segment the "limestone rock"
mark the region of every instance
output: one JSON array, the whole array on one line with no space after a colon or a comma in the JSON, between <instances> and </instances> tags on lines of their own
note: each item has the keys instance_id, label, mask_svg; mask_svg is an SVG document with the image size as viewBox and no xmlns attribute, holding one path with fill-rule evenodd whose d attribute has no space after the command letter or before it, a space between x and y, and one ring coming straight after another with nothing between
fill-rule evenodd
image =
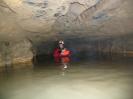
<instances>
[{"instance_id":1,"label":"limestone rock","mask_svg":"<svg viewBox=\"0 0 133 99\"><path fill-rule=\"evenodd\" d=\"M120 52L124 48L128 51L132 52L133 48L131 47L133 43L132 37L133 29L133 0L0 0L0 38L1 48L0 61L2 61L3 56L10 56L3 59L9 59L11 54L12 62L29 60L33 57L33 53L30 50L30 46L33 46L34 50L36 50L39 54L48 53L52 52L51 48L53 47L52 42L59 39L63 39L67 41L69 39L77 44L78 40L82 42L79 47L85 43L86 48L96 46L92 41L98 42L103 42L100 46L105 48L105 52L110 49L110 47L102 41L106 40L110 42L110 37L111 39L111 51L115 51ZM47 45L50 43L44 43L50 41L51 45ZM7 42L11 42L11 46L7 43ZM77 45L71 45L76 48ZM119 43L124 41L124 43ZM30 40L30 44L28 40ZM88 43L92 42L92 44ZM9 50L2 50L7 49ZM126 42L125 40L126 37ZM13 46L12 44L13 41Z\"/></svg>"},{"instance_id":2,"label":"limestone rock","mask_svg":"<svg viewBox=\"0 0 133 99\"><path fill-rule=\"evenodd\" d=\"M21 41L14 42L10 42L6 41L1 42L0 51L1 51L0 56L0 64L1 66L4 65L16 64L23 63L32 63L33 56L32 47L31 43L29 41L25 40L21 40Z\"/></svg>"},{"instance_id":3,"label":"limestone rock","mask_svg":"<svg viewBox=\"0 0 133 99\"><path fill-rule=\"evenodd\" d=\"M7 19L5 20L0 22L0 28L3 30L0 30L0 34L5 32L10 34L18 33L18 35L25 32L26 37L28 33L32 33L31 35L34 33L42 33L41 36L49 35L51 33L56 35L60 32L64 32L65 34L70 33L70 34L75 33L75 35L82 32L84 36L85 35L117 35L121 34L130 33L133 31L132 27L133 23L132 21L133 19L133 10L132 4L133 4L132 0L55 0L4 0L0 2L0 8L2 12L0 16L0 20ZM113 29L115 31L110 31ZM8 33L11 32L13 33Z\"/></svg>"},{"instance_id":4,"label":"limestone rock","mask_svg":"<svg viewBox=\"0 0 133 99\"><path fill-rule=\"evenodd\" d=\"M11 47L11 49L12 53L11 51L12 57L12 62L13 64L20 63L32 63L33 56L32 47L31 43L29 41L25 40L24 41L20 41Z\"/></svg>"}]
</instances>

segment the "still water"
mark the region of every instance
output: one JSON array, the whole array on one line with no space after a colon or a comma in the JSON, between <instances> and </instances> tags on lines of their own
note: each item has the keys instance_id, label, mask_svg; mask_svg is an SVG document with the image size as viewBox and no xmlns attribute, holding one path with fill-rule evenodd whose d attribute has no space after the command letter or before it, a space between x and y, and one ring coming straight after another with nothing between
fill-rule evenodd
<instances>
[{"instance_id":1,"label":"still water","mask_svg":"<svg viewBox=\"0 0 133 99\"><path fill-rule=\"evenodd\" d=\"M60 63L57 64L52 62L52 63L48 62L40 65L30 66L26 65L22 66L17 65L19 66L6 67L0 71L0 99L133 99L133 63L123 62L110 62L105 61L95 62L83 61L81 62L72 62L68 64L65 64L69 67L65 68L64 69L64 64ZM20 68L17 67L22 67Z\"/></svg>"}]
</instances>

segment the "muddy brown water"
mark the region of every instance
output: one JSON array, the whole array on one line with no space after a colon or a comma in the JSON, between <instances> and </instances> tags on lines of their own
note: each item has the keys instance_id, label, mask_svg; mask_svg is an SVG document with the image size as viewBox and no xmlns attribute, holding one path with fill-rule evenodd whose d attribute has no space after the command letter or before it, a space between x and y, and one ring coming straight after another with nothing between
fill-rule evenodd
<instances>
[{"instance_id":1,"label":"muddy brown water","mask_svg":"<svg viewBox=\"0 0 133 99\"><path fill-rule=\"evenodd\" d=\"M64 64L60 63L57 64L52 62L52 63L48 62L40 65L28 66L13 66L5 67L0 73L0 99L133 99L133 63L131 62L115 62L103 61L93 62L85 61L82 61L78 62L72 62L68 64L66 69L64 68ZM17 68L20 67L22 68Z\"/></svg>"}]
</instances>

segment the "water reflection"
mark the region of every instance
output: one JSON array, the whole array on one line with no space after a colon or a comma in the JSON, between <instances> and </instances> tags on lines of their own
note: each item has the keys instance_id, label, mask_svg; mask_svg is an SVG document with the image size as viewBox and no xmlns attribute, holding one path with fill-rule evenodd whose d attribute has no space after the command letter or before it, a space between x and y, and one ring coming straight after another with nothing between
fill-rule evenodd
<instances>
[{"instance_id":1,"label":"water reflection","mask_svg":"<svg viewBox=\"0 0 133 99\"><path fill-rule=\"evenodd\" d=\"M56 64L52 63L43 64L42 66L38 65L33 67L27 66L26 65L22 67L19 65L16 66L16 69L14 66L10 68L7 68L6 72L0 73L0 99L132 99L133 95L132 96L133 88L132 84L133 82L133 63L126 63L128 62L123 63L122 60L120 63L116 62L104 62L106 61L98 62L87 62L89 61L77 62L73 63L73 62L69 63L71 59L67 58L60 59L60 62ZM20 67L22 68L17 68Z\"/></svg>"},{"instance_id":2,"label":"water reflection","mask_svg":"<svg viewBox=\"0 0 133 99\"><path fill-rule=\"evenodd\" d=\"M62 69L62 76L64 76L66 72L66 68L67 70L68 66L71 66L69 65L70 59L69 57L63 57L62 59L61 57L61 61L62 67L61 65Z\"/></svg>"},{"instance_id":3,"label":"water reflection","mask_svg":"<svg viewBox=\"0 0 133 99\"><path fill-rule=\"evenodd\" d=\"M54 61L55 59L55 63L59 64L59 66L61 70L62 73L61 73L63 77L65 75L66 71L68 68L69 66L70 68L70 63L69 65L70 61L70 57L61 57L59 58L55 57Z\"/></svg>"}]
</instances>

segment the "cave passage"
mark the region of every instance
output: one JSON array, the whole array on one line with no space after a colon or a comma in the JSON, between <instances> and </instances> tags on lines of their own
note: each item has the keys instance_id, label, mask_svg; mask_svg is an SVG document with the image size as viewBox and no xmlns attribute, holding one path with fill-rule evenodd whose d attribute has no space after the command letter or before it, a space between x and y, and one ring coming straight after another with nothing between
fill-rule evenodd
<instances>
[{"instance_id":1,"label":"cave passage","mask_svg":"<svg viewBox=\"0 0 133 99\"><path fill-rule=\"evenodd\" d=\"M69 49L72 53L69 59L65 57L61 58L61 61L57 62L55 60L53 57L53 51L57 46L57 41L52 41L37 43L37 46L33 45L34 49L33 48L34 53L33 64L24 64L6 65L0 69L0 99L26 99L28 96L28 99L90 99L88 98L95 99L132 99L133 97L132 93L133 89L132 85L133 81L133 60L128 54L122 53L126 50L118 50L118 52L123 51L120 53L112 53L114 43L110 43L114 40L107 39L105 40L93 40L87 39L83 40L78 38L65 40L65 47ZM117 42L116 45L120 42Z\"/></svg>"},{"instance_id":2,"label":"cave passage","mask_svg":"<svg viewBox=\"0 0 133 99\"><path fill-rule=\"evenodd\" d=\"M97 36L89 37L78 37L78 36L71 38L70 36L66 37L63 38L64 42L65 42L64 47L68 49L71 53L70 58L72 62L77 61L85 60L90 61L99 61L103 60L114 61L132 60L132 55L133 57L132 50L132 45L131 41L132 39L132 35L122 35L124 36L114 37L110 37L112 36L106 37L102 37L102 38ZM38 63L48 62L49 61L54 62L54 56L53 58L54 49L58 47L58 42L60 39L56 40L51 40L39 42L35 44L33 44L33 49L35 52L35 54L33 58L33 62Z\"/></svg>"},{"instance_id":3,"label":"cave passage","mask_svg":"<svg viewBox=\"0 0 133 99\"><path fill-rule=\"evenodd\" d=\"M133 30L133 0L0 0L0 99L133 99ZM60 53L53 58L53 53L58 46L58 40L63 40L65 44L65 50L61 46L59 47L63 50L59 50ZM65 56L67 51L70 55Z\"/></svg>"}]
</instances>

